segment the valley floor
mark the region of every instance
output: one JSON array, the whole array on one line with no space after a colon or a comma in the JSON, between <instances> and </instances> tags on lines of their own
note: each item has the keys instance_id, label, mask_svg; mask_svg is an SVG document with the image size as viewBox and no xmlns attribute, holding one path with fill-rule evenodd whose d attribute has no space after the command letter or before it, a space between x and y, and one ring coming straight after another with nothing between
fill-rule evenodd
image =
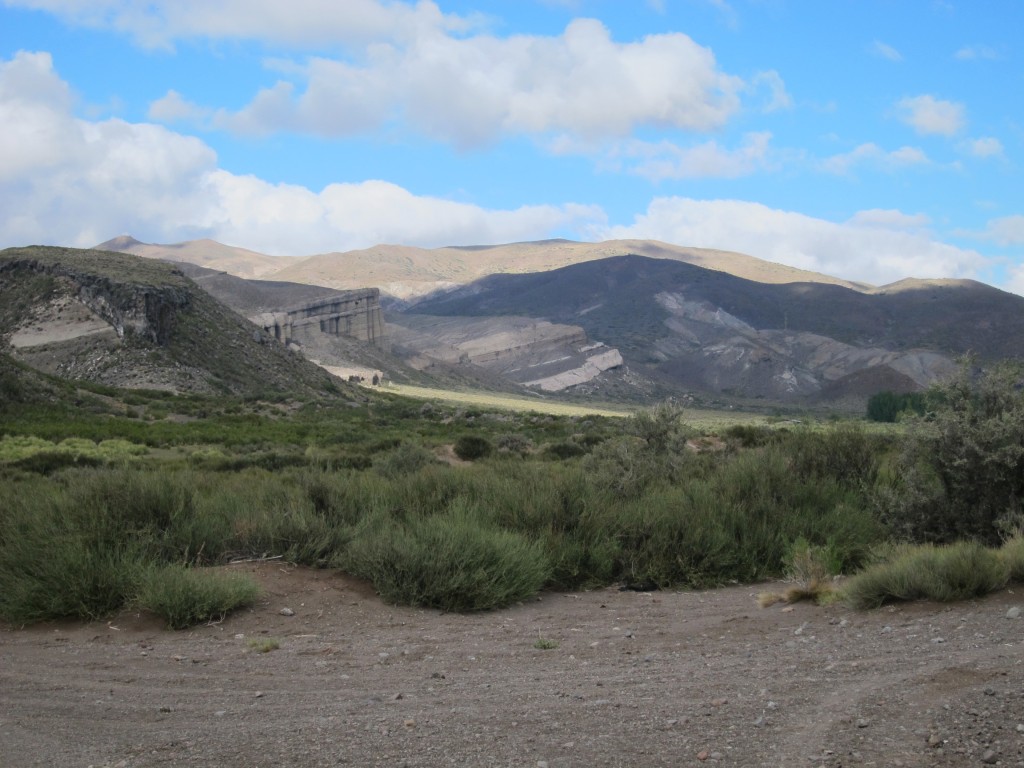
<instances>
[{"instance_id":1,"label":"valley floor","mask_svg":"<svg viewBox=\"0 0 1024 768\"><path fill-rule=\"evenodd\" d=\"M613 588L573 594L552 593L500 612L460 615L384 605L365 584L341 575L273 562L229 566L255 575L266 592L259 605L217 624L180 632L165 631L153 618L126 613L109 622L52 624L0 631L0 760L10 768L29 766L550 766L907 766L1024 765L1024 618L1011 618L1024 603L1020 589L953 606L919 603L860 613L838 606L756 607L758 587L740 586L705 592L621 592ZM280 647L261 654L252 645L274 639Z\"/></svg>"}]
</instances>

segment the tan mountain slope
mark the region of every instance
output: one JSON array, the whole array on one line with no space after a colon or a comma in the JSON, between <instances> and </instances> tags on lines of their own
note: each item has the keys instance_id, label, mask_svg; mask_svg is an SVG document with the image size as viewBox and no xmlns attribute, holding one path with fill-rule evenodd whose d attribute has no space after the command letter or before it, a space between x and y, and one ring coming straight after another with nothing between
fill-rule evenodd
<instances>
[{"instance_id":1,"label":"tan mountain slope","mask_svg":"<svg viewBox=\"0 0 1024 768\"><path fill-rule=\"evenodd\" d=\"M95 246L94 250L101 250L128 253L150 258L190 263L246 278L256 278L265 276L286 267L295 260L291 257L271 256L242 248L225 245L210 239L196 240L173 244L151 244L143 243L127 235L122 235Z\"/></svg>"},{"instance_id":2,"label":"tan mountain slope","mask_svg":"<svg viewBox=\"0 0 1024 768\"><path fill-rule=\"evenodd\" d=\"M204 239L168 245L144 244L126 235L98 244L97 249L133 253L141 256L191 263L246 278L262 278L310 284L339 289L377 287L396 298L409 299L440 289L465 284L494 273L519 274L549 271L574 264L630 254L679 261L767 284L802 282L838 285L860 291L871 290L871 286L773 263L738 253L711 249L684 247L651 240L615 240L596 243L554 240L486 246L455 246L432 249L398 245L378 245L365 249L300 257L270 256Z\"/></svg>"},{"instance_id":3,"label":"tan mountain slope","mask_svg":"<svg viewBox=\"0 0 1024 768\"><path fill-rule=\"evenodd\" d=\"M631 254L679 261L763 283L811 282L838 285L860 291L871 287L833 277L768 262L744 254L701 248L692 248L645 240L619 240L594 243L552 240L491 246L457 247L426 249L404 246L380 245L364 250L317 255L297 261L273 275L275 279L345 288L373 285L398 298L413 298L438 289L466 283L494 273L521 274L549 271L574 264Z\"/></svg>"}]
</instances>

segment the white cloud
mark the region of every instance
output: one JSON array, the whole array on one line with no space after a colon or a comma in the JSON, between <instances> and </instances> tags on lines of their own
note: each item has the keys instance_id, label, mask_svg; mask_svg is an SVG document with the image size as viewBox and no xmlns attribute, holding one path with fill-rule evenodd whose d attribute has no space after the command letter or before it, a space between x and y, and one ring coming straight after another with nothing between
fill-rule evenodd
<instances>
[{"instance_id":1,"label":"white cloud","mask_svg":"<svg viewBox=\"0 0 1024 768\"><path fill-rule=\"evenodd\" d=\"M748 87L740 78L720 72L712 52L681 33L651 35L633 43L615 43L601 21L577 18L558 36L456 37L440 31L421 34L402 45L372 45L357 62L313 57L298 78L284 79L257 94L251 103L236 113L219 112L218 125L241 132L301 131L327 136L351 135L383 127L401 119L426 135L464 147L484 144L505 135L531 135L566 132L585 138L622 137L641 125L700 131L720 128L740 107L739 93ZM772 91L772 108L786 105L788 96L776 72L761 77Z\"/></svg>"},{"instance_id":2,"label":"white cloud","mask_svg":"<svg viewBox=\"0 0 1024 768\"><path fill-rule=\"evenodd\" d=\"M854 226L875 227L893 230L918 230L929 227L932 220L925 214L907 214L895 209L870 209L858 212L846 222Z\"/></svg>"},{"instance_id":3,"label":"white cloud","mask_svg":"<svg viewBox=\"0 0 1024 768\"><path fill-rule=\"evenodd\" d=\"M983 237L993 241L1002 246L1013 246L1024 245L1024 215L1014 215L993 219L989 221Z\"/></svg>"},{"instance_id":4,"label":"white cloud","mask_svg":"<svg viewBox=\"0 0 1024 768\"><path fill-rule=\"evenodd\" d=\"M876 39L872 44L869 49L873 55L895 62L901 62L903 58L902 54L895 48Z\"/></svg>"},{"instance_id":5,"label":"white cloud","mask_svg":"<svg viewBox=\"0 0 1024 768\"><path fill-rule=\"evenodd\" d=\"M917 133L924 135L936 134L946 136L954 136L966 126L966 111L963 104L937 99L930 95L922 95L915 97L908 97L899 101L896 106L901 120L914 128Z\"/></svg>"},{"instance_id":6,"label":"white cloud","mask_svg":"<svg viewBox=\"0 0 1024 768\"><path fill-rule=\"evenodd\" d=\"M999 56L998 52L991 47L982 45L983 46L965 46L957 50L954 55L954 58L965 61L980 59L991 60L997 60Z\"/></svg>"},{"instance_id":7,"label":"white cloud","mask_svg":"<svg viewBox=\"0 0 1024 768\"><path fill-rule=\"evenodd\" d=\"M792 98L787 91L780 75L774 70L757 73L753 79L752 83L754 87L768 87L770 98L763 108L764 112L769 113L783 109L790 109L793 104Z\"/></svg>"},{"instance_id":8,"label":"white cloud","mask_svg":"<svg viewBox=\"0 0 1024 768\"><path fill-rule=\"evenodd\" d=\"M991 137L983 137L966 141L963 146L966 152L976 157L982 158L999 157L1003 155L1004 149L1003 145L997 138Z\"/></svg>"},{"instance_id":9,"label":"white cloud","mask_svg":"<svg viewBox=\"0 0 1024 768\"><path fill-rule=\"evenodd\" d=\"M910 166L927 164L931 162L924 152L918 148L906 146L888 152L876 144L868 142L860 145L848 152L828 157L819 163L819 167L826 172L842 175L848 174L856 167L864 164L890 171Z\"/></svg>"},{"instance_id":10,"label":"white cloud","mask_svg":"<svg viewBox=\"0 0 1024 768\"><path fill-rule=\"evenodd\" d=\"M325 45L359 44L381 40L408 39L429 30L466 30L470 24L464 19L442 13L434 2L423 0L415 3L392 0L259 0L154 0L147 2L136 0L2 0L6 6L47 11L70 23L115 31L129 35L139 45L149 48L170 48L179 39L199 38L254 39L270 43L317 47Z\"/></svg>"},{"instance_id":11,"label":"white cloud","mask_svg":"<svg viewBox=\"0 0 1024 768\"><path fill-rule=\"evenodd\" d=\"M48 54L19 53L11 61L0 61L0 123L12 128L0 134L0 246L45 242L88 247L125 231L148 241L171 242L206 236L264 252L297 254L369 246L382 241L430 246L451 243L477 243L537 239L603 222L601 209L573 204L524 206L514 210L489 210L475 205L415 195L393 184L379 181L331 185L318 192L296 185L272 184L251 176L239 176L218 168L215 151L201 141L152 124L133 124L120 120L90 121L74 118L70 90L54 71Z\"/></svg>"},{"instance_id":12,"label":"white cloud","mask_svg":"<svg viewBox=\"0 0 1024 768\"><path fill-rule=\"evenodd\" d=\"M654 198L645 214L637 215L632 225L603 228L598 235L611 238L650 238L697 247L706 247L737 251L773 262L880 285L908 277L940 277L969 276L985 265L985 259L978 253L936 241L924 230L916 226L906 227L907 219L898 212L864 212L845 222L832 222L793 212L773 209L757 203L732 200L702 201L677 197ZM891 225L879 226L887 218Z\"/></svg>"},{"instance_id":13,"label":"white cloud","mask_svg":"<svg viewBox=\"0 0 1024 768\"><path fill-rule=\"evenodd\" d=\"M771 132L747 133L742 145L735 149L724 148L713 140L692 147L681 147L669 141L653 143L636 140L627 142L612 154L624 160L629 172L657 181L668 179L716 178L737 178L770 168L769 148Z\"/></svg>"},{"instance_id":14,"label":"white cloud","mask_svg":"<svg viewBox=\"0 0 1024 768\"><path fill-rule=\"evenodd\" d=\"M147 112L149 119L160 122L168 123L180 121L199 121L208 117L211 111L184 99L181 94L172 89L163 97L151 103Z\"/></svg>"}]
</instances>

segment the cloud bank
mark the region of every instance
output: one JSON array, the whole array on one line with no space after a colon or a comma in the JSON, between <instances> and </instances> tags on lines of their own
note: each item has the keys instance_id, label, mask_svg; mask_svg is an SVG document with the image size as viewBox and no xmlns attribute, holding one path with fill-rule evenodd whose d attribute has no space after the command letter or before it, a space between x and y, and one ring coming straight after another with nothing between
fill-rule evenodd
<instances>
[{"instance_id":1,"label":"cloud bank","mask_svg":"<svg viewBox=\"0 0 1024 768\"><path fill-rule=\"evenodd\" d=\"M413 194L394 184L373 180L349 184L332 184L318 192L296 185L272 184L252 176L235 175L218 167L216 153L203 142L152 124L134 124L116 119L92 122L74 117L70 90L53 69L49 53L20 53L0 66L0 122L12 128L0 133L0 245L55 243L87 247L124 232L154 242L171 242L205 236L268 253L299 254L364 247L386 241L428 246L534 239L602 221L603 213L595 207L579 205L528 205L512 210L490 210L475 205Z\"/></svg>"},{"instance_id":2,"label":"cloud bank","mask_svg":"<svg viewBox=\"0 0 1024 768\"><path fill-rule=\"evenodd\" d=\"M877 285L889 283L908 277L971 277L987 263L980 253L935 241L924 227L926 220L896 211L864 211L845 222L836 223L793 212L773 209L757 203L734 200L704 201L678 197L661 197L653 200L645 213L636 216L632 225L609 227L601 232L604 237L654 239L691 246L736 251L769 261Z\"/></svg>"},{"instance_id":3,"label":"cloud bank","mask_svg":"<svg viewBox=\"0 0 1024 768\"><path fill-rule=\"evenodd\" d=\"M50 54L23 52L0 64L0 122L9 128L0 134L0 246L50 243L87 247L124 232L150 242L170 242L205 237L267 253L297 255L358 248L384 242L426 246L482 244L567 236L583 239L644 238L743 252L767 260L881 285L905 277L971 276L987 265L982 255L934 240L926 217L889 210L862 211L844 222L837 223L744 201L657 197L630 224L610 226L601 207L575 203L528 205L505 211L417 194L382 180L331 184L318 192L299 185L273 184L254 176L233 174L219 167L215 152L201 140L176 133L163 126L115 119L89 121L73 115L74 95L53 68ZM750 163L759 163L769 137L752 133L737 151L725 151L713 144L688 153L656 147L651 158L668 157L669 169L745 171ZM1010 216L991 222L990 239L1007 244L1024 243L1024 217Z\"/></svg>"}]
</instances>

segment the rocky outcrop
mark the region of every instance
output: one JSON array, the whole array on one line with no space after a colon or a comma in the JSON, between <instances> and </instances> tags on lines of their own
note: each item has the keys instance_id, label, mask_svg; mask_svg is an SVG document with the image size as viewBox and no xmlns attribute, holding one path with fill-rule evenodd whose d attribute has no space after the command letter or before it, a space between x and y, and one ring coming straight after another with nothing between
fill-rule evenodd
<instances>
[{"instance_id":1,"label":"rocky outcrop","mask_svg":"<svg viewBox=\"0 0 1024 768\"><path fill-rule=\"evenodd\" d=\"M113 328L119 338L134 336L164 347L169 343L179 313L189 307L191 298L188 288L169 285L149 285L116 280L110 277L84 271L68 263L45 263L35 258L11 259L0 264L0 274L20 272L52 276L64 281L82 305Z\"/></svg>"},{"instance_id":2,"label":"rocky outcrop","mask_svg":"<svg viewBox=\"0 0 1024 768\"><path fill-rule=\"evenodd\" d=\"M590 341L585 331L578 326L520 317L480 318L447 318L404 314L395 318L400 325L391 325L395 351L406 358L410 365L425 371L436 362L457 366L469 366L486 371L508 382L549 391L560 391L592 380L608 370L622 365L622 358L618 351Z\"/></svg>"},{"instance_id":3,"label":"rocky outcrop","mask_svg":"<svg viewBox=\"0 0 1024 768\"><path fill-rule=\"evenodd\" d=\"M261 313L250 318L275 338L285 344L293 343L302 346L314 343L320 335L340 336L370 343L382 349L387 349L388 342L379 301L380 291L375 288L341 292L329 297L309 301L294 307L274 312Z\"/></svg>"},{"instance_id":4,"label":"rocky outcrop","mask_svg":"<svg viewBox=\"0 0 1024 768\"><path fill-rule=\"evenodd\" d=\"M67 379L90 381L110 386L198 393L310 397L341 392L343 385L320 368L294 354L251 323L198 288L183 272L169 264L111 252L35 246L0 250L0 351L35 369Z\"/></svg>"}]
</instances>

